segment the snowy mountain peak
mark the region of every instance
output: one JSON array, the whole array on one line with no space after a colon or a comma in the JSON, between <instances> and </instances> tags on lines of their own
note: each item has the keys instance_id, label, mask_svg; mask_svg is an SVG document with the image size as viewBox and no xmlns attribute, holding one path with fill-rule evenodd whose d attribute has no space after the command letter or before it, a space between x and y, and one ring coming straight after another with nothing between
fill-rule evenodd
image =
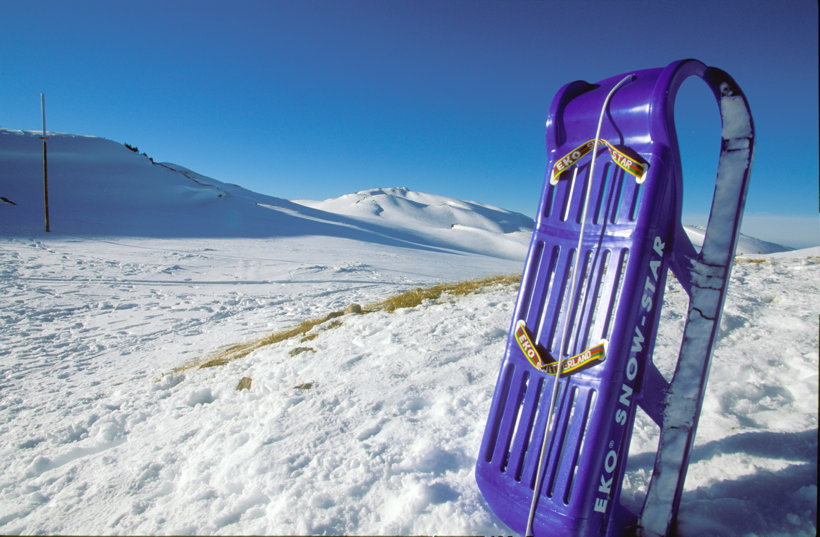
<instances>
[{"instance_id":1,"label":"snowy mountain peak","mask_svg":"<svg viewBox=\"0 0 820 537\"><path fill-rule=\"evenodd\" d=\"M523 232L532 233L533 220L522 214L509 211L495 206L410 190L406 187L390 187L388 188L374 188L320 201L297 200L298 203L321 210L374 221L389 222L398 225L419 228L452 229L471 229L504 234Z\"/></svg>"}]
</instances>

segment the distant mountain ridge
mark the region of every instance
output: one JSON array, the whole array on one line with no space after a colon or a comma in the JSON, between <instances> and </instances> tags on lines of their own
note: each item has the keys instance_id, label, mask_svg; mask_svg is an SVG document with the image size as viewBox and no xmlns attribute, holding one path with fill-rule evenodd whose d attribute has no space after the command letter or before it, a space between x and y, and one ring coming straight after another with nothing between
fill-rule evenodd
<instances>
[{"instance_id":1,"label":"distant mountain ridge","mask_svg":"<svg viewBox=\"0 0 820 537\"><path fill-rule=\"evenodd\" d=\"M509 211L495 206L413 191L405 187L391 187L369 189L321 201L293 200L297 203L330 212L352 216L362 219L394 222L398 225L416 225L441 228L471 228L496 233L512 233L523 231L531 233L534 223L532 219L522 214Z\"/></svg>"},{"instance_id":2,"label":"distant mountain ridge","mask_svg":"<svg viewBox=\"0 0 820 537\"><path fill-rule=\"evenodd\" d=\"M524 259L535 222L527 216L490 205L413 191L405 187L373 188L320 201L308 200L290 201L252 191L202 175L173 163L158 163L127 146L99 137L54 133L48 135L50 217L54 234L89 236L188 237L270 237L320 235L416 248L455 250L511 259ZM41 234L44 228L42 190L42 145L39 132L0 129L0 235L27 236ZM763 254L788 250L790 248L741 235L737 254ZM703 242L704 228L689 227L685 229L696 247Z\"/></svg>"},{"instance_id":3,"label":"distant mountain ridge","mask_svg":"<svg viewBox=\"0 0 820 537\"><path fill-rule=\"evenodd\" d=\"M370 189L320 201L298 200L293 202L334 213L348 215L359 219L376 222L388 222L399 227L413 227L417 229L434 228L448 228L499 233L525 233L527 237L531 235L534 223L529 217L489 205L462 201L431 194L415 192L404 187ZM793 250L788 247L740 234L735 254L765 254ZM694 247L700 248L705 236L706 226L683 226Z\"/></svg>"},{"instance_id":4,"label":"distant mountain ridge","mask_svg":"<svg viewBox=\"0 0 820 537\"><path fill-rule=\"evenodd\" d=\"M794 250L793 248L751 237L741 233L738 239L735 255L758 254L767 254ZM706 230L706 226L683 226L689 238L696 247L700 248L705 237Z\"/></svg>"},{"instance_id":5,"label":"distant mountain ridge","mask_svg":"<svg viewBox=\"0 0 820 537\"><path fill-rule=\"evenodd\" d=\"M368 219L366 212L333 212L254 192L233 184L225 183L172 163L158 163L122 144L98 137L48 132L49 193L52 234L90 236L188 237L271 237L321 235L416 248L462 251L518 260L525 255L532 223L526 216L479 204L395 188L381 200L394 218ZM0 129L0 195L11 201L0 206L0 234L29 236L43 233L42 146L39 132ZM440 225L448 218L449 228ZM433 219L426 223L425 215Z\"/></svg>"},{"instance_id":6,"label":"distant mountain ridge","mask_svg":"<svg viewBox=\"0 0 820 537\"><path fill-rule=\"evenodd\" d=\"M395 229L411 230L429 243L452 242L462 245L462 249L479 252L488 248L501 253L503 257L523 259L535 223L527 216L490 205L460 200L438 195L412 191L405 187L391 187L369 189L320 201L300 200L294 201L308 207L375 225L383 225Z\"/></svg>"}]
</instances>

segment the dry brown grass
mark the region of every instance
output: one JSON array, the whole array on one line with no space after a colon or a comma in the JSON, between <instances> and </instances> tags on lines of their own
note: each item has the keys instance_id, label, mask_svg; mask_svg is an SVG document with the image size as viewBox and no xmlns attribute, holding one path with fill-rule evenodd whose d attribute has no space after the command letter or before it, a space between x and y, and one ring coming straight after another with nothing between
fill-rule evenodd
<instances>
[{"instance_id":1,"label":"dry brown grass","mask_svg":"<svg viewBox=\"0 0 820 537\"><path fill-rule=\"evenodd\" d=\"M251 390L252 380L250 377L242 377L236 387L237 392L238 391L247 390Z\"/></svg>"},{"instance_id":2,"label":"dry brown grass","mask_svg":"<svg viewBox=\"0 0 820 537\"><path fill-rule=\"evenodd\" d=\"M492 286L518 284L521 276L515 275L506 275L487 278L470 280L454 283L446 283L424 288L418 288L392 296L384 300L365 307L365 311L381 311L392 312L398 309L415 307L427 300L438 300L444 293L456 296L474 293Z\"/></svg>"},{"instance_id":3,"label":"dry brown grass","mask_svg":"<svg viewBox=\"0 0 820 537\"><path fill-rule=\"evenodd\" d=\"M262 347L281 342L296 337L303 336L315 327L327 321L344 315L344 311L334 311L323 317L304 321L294 327L274 333L256 340L231 346L214 354L203 363L185 367L182 369L188 369L192 367L204 368L220 366L237 359L243 358L254 351Z\"/></svg>"},{"instance_id":4,"label":"dry brown grass","mask_svg":"<svg viewBox=\"0 0 820 537\"><path fill-rule=\"evenodd\" d=\"M429 300L438 300L444 294L456 296L471 294L493 287L519 285L520 275L507 275L449 283L440 284L424 288L419 288L392 296L382 301L371 304L363 308L354 304L345 309L332 312L322 317L304 321L291 328L276 332L253 341L233 345L212 354L200 362L196 362L174 369L175 373L195 368L199 369L220 366L244 357L260 348L301 336L300 343L315 339L318 334L314 333L308 334L313 328L331 321L324 329L331 329L342 325L342 321L336 318L349 314L365 314L378 311L393 312L399 309L415 307ZM312 348L306 347L297 347L299 353Z\"/></svg>"}]
</instances>

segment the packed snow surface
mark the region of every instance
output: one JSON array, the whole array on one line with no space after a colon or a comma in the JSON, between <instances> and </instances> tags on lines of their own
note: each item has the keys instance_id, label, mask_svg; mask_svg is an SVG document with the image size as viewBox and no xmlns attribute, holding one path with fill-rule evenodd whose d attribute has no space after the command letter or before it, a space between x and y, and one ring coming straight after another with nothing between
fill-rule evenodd
<instances>
[{"instance_id":1,"label":"packed snow surface","mask_svg":"<svg viewBox=\"0 0 820 537\"><path fill-rule=\"evenodd\" d=\"M0 246L3 297L0 379L0 432L4 470L0 479L0 533L173 534L501 534L507 531L486 506L474 481L473 470L515 299L515 287L492 288L481 294L448 298L392 313L349 314L314 328L315 337L278 342L221 367L174 371L231 344L251 340L348 306L377 301L397 292L440 281L518 271L520 263L474 255L418 251L335 238L306 239L3 239ZM816 510L818 257L795 252L791 257L758 256L736 263L681 512L681 535L814 535ZM631 448L625 499L639 505L653 461L657 427L640 414ZM684 294L674 282L669 285L655 356L661 370L670 373L679 342ZM250 390L236 390L243 377L251 379Z\"/></svg>"}]
</instances>

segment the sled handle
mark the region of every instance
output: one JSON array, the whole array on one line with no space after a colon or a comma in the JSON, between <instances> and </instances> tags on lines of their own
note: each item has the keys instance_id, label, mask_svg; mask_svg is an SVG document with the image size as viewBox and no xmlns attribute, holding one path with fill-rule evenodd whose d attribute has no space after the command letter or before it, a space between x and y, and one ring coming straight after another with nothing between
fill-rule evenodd
<instances>
[{"instance_id":1,"label":"sled handle","mask_svg":"<svg viewBox=\"0 0 820 537\"><path fill-rule=\"evenodd\" d=\"M653 100L657 105L651 114L650 121L653 141L660 142L670 147L678 147L674 116L674 104L679 89L684 80L692 76L700 77L711 90L718 104L722 127L719 163L707 232L700 255L703 262L712 265L728 266L733 258L745 200L751 168L754 133L754 127L747 99L738 85L728 73L715 67L708 67L698 60L689 59L673 62L662 71L657 80ZM727 172L734 171L734 178L721 177L721 171ZM717 228L712 228L713 221L723 224ZM727 228L726 218L730 215ZM679 174L679 158L677 158Z\"/></svg>"},{"instance_id":2,"label":"sled handle","mask_svg":"<svg viewBox=\"0 0 820 537\"><path fill-rule=\"evenodd\" d=\"M653 102L661 104L652 116L653 138L658 134L671 147L678 147L674 125L674 101L681 83L690 76L698 76L709 86L718 103L722 127L721 146L714 192L707 229L702 248L697 254L678 223L672 267L690 287L690 305L677 366L666 399L667 408L661 430L660 445L639 523L638 534L642 537L661 537L669 534L675 523L704 396L711 358L716 339L738 237L750 174L754 141L754 127L748 102L736 82L726 72L694 60L685 60L668 65L659 76L655 92L666 91L665 99L656 93ZM680 174L679 157L674 168Z\"/></svg>"}]
</instances>

